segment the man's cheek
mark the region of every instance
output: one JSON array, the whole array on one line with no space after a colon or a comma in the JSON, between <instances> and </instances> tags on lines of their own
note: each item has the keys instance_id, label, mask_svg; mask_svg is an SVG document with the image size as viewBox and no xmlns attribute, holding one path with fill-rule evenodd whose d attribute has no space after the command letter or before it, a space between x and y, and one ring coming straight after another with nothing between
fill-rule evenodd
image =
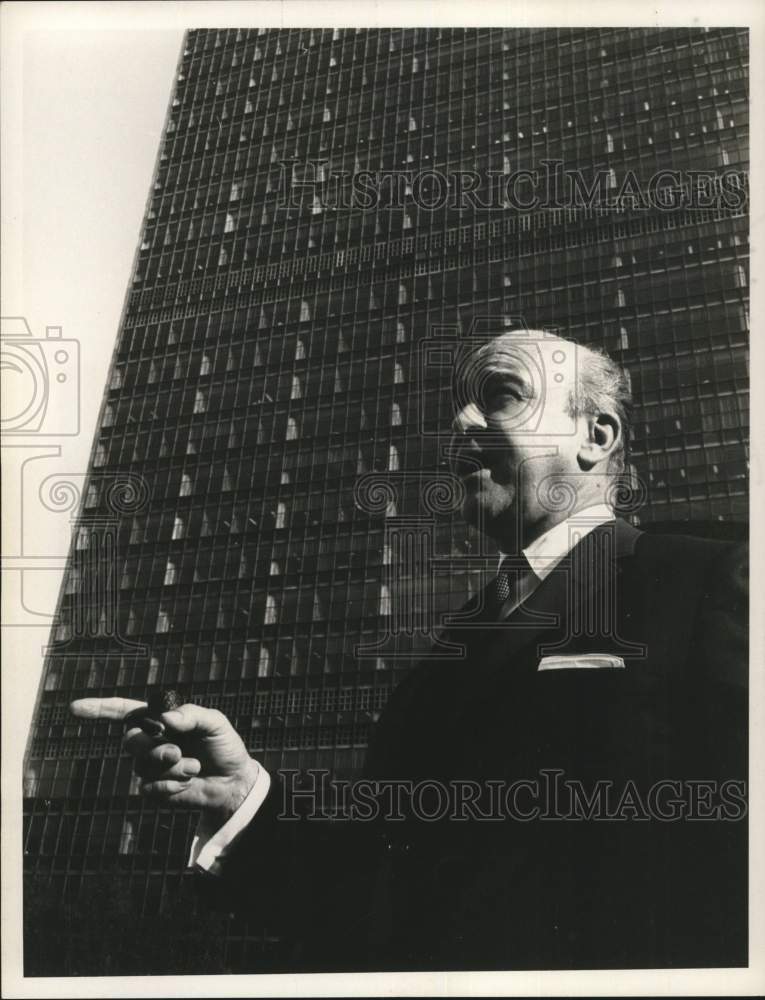
<instances>
[{"instance_id":1,"label":"man's cheek","mask_svg":"<svg viewBox=\"0 0 765 1000\"><path fill-rule=\"evenodd\" d=\"M519 474L515 463L503 458L499 458L492 464L491 473L493 483L501 488L504 492L514 496L518 492L519 482Z\"/></svg>"}]
</instances>

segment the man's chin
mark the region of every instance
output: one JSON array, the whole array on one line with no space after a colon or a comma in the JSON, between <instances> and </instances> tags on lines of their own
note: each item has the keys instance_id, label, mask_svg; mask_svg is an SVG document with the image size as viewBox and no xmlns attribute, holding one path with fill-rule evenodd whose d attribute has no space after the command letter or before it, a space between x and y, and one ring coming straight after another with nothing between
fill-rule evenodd
<instances>
[{"instance_id":1,"label":"man's chin","mask_svg":"<svg viewBox=\"0 0 765 1000\"><path fill-rule=\"evenodd\" d=\"M509 539L516 536L515 514L514 505L504 505L500 507L479 491L472 491L468 489L462 505L461 512L464 521L477 529L482 533L494 539L503 546L503 551L511 551L506 547Z\"/></svg>"}]
</instances>

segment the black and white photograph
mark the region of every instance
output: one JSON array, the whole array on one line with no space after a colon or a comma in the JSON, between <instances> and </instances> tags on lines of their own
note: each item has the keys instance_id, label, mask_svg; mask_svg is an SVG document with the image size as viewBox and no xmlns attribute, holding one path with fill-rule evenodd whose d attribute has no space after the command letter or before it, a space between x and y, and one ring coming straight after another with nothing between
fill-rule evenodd
<instances>
[{"instance_id":1,"label":"black and white photograph","mask_svg":"<svg viewBox=\"0 0 765 1000\"><path fill-rule=\"evenodd\" d=\"M759 995L765 986L762 940L762 545L757 525L764 459L755 435L763 385L755 326L760 195L750 177L750 143L759 151L763 17L753 4L592 5L264 3L11 3L3 6L2 460L3 464L3 973L7 997L267 995Z\"/></svg>"}]
</instances>

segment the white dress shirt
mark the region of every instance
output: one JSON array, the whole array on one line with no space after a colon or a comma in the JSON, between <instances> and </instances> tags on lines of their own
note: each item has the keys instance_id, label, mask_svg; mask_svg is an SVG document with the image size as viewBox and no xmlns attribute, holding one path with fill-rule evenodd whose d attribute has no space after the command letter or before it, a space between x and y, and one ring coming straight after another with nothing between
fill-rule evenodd
<instances>
[{"instance_id":1,"label":"white dress shirt","mask_svg":"<svg viewBox=\"0 0 765 1000\"><path fill-rule=\"evenodd\" d=\"M237 837L251 821L267 796L271 781L269 773L259 763L254 785L241 805L222 827L214 830L203 813L191 846L188 867L196 866L212 874L219 874L220 864L226 853Z\"/></svg>"},{"instance_id":2,"label":"white dress shirt","mask_svg":"<svg viewBox=\"0 0 765 1000\"><path fill-rule=\"evenodd\" d=\"M602 524L614 519L613 510L605 504L598 504L579 510L566 519L557 524L530 543L522 552L533 572L520 575L513 590L513 599L503 607L502 617L505 618L530 596L541 582L554 570L557 565L586 535ZM499 552L498 571L506 557L505 553Z\"/></svg>"},{"instance_id":3,"label":"white dress shirt","mask_svg":"<svg viewBox=\"0 0 765 1000\"><path fill-rule=\"evenodd\" d=\"M579 541L600 525L614 519L613 510L605 504L598 504L578 511L549 530L529 544L522 552L533 572L521 577L513 602L502 610L505 616L527 598ZM217 874L222 860L237 837L250 823L265 799L270 788L270 777L267 771L259 765L255 783L242 804L223 826L216 830L211 829L203 814L191 847L189 865L199 867L212 874ZM500 553L500 565L506 554Z\"/></svg>"}]
</instances>

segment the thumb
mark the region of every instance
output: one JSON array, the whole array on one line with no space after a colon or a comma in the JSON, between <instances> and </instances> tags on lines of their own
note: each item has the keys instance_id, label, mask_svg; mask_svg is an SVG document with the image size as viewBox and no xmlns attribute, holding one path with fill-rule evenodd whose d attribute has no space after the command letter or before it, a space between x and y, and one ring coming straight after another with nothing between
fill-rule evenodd
<instances>
[{"instance_id":1,"label":"thumb","mask_svg":"<svg viewBox=\"0 0 765 1000\"><path fill-rule=\"evenodd\" d=\"M163 713L161 719L164 723L178 733L193 733L204 738L212 738L226 735L232 728L230 723L226 716L216 709L207 708L194 704L188 703L177 708Z\"/></svg>"}]
</instances>

